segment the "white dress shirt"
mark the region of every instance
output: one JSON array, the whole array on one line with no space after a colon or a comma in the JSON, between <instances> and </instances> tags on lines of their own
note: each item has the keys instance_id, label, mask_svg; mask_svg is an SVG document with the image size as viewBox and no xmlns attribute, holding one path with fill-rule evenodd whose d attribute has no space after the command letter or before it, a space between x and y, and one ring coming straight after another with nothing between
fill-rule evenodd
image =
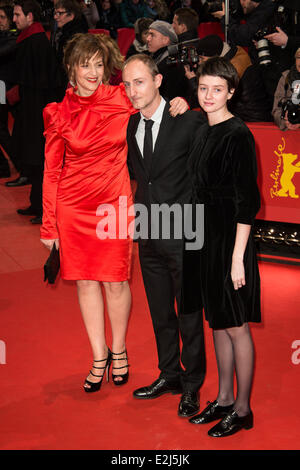
<instances>
[{"instance_id":1,"label":"white dress shirt","mask_svg":"<svg viewBox=\"0 0 300 470\"><path fill-rule=\"evenodd\" d=\"M160 103L158 107L150 119L154 122L152 129L153 151L154 151L155 145L157 138L166 102L162 96ZM135 135L139 149L143 157L143 151L145 131L145 123L144 119L146 119L140 111L141 118Z\"/></svg>"}]
</instances>

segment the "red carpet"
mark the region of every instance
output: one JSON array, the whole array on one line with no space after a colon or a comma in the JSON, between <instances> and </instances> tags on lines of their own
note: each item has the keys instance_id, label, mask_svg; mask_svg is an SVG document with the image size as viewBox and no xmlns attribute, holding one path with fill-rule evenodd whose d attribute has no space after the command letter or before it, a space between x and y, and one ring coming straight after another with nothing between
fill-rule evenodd
<instances>
[{"instance_id":1,"label":"red carpet","mask_svg":"<svg viewBox=\"0 0 300 470\"><path fill-rule=\"evenodd\" d=\"M42 266L48 253L39 243L39 227L30 225L29 218L16 215L16 208L28 206L28 187L14 189L5 187L2 179L0 185L0 287L0 338L1 418L0 449L104 449L203 450L299 449L300 435L299 421L300 363L300 267L261 263L263 324L251 327L256 347L256 369L252 399L255 424L254 428L223 439L215 439L207 437L207 431L211 425L195 426L177 416L178 396L165 396L148 402L133 400L132 391L137 387L151 383L158 375L156 353L152 328L143 288L136 250L134 254L132 281L133 304L128 334L127 344L131 367L129 383L120 389L105 381L100 392L89 395L83 392L82 385L91 365L91 353L77 302L74 284L60 281L56 287L46 286L43 282ZM206 341L208 361L207 377L201 392L201 408L216 397L217 377L211 334L206 324ZM299 340L299 354L291 348L295 340Z\"/></svg>"}]
</instances>

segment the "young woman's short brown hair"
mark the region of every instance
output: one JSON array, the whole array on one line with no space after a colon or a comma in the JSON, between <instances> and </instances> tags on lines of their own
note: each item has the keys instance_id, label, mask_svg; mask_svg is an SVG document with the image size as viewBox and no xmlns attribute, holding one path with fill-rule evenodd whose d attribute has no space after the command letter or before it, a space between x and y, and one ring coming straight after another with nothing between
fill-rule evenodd
<instances>
[{"instance_id":1,"label":"young woman's short brown hair","mask_svg":"<svg viewBox=\"0 0 300 470\"><path fill-rule=\"evenodd\" d=\"M220 57L213 57L203 62L198 68L197 71L197 76L198 84L200 76L213 76L223 78L227 83L229 91L237 88L239 81L239 77L237 71L230 61L224 58Z\"/></svg>"}]
</instances>

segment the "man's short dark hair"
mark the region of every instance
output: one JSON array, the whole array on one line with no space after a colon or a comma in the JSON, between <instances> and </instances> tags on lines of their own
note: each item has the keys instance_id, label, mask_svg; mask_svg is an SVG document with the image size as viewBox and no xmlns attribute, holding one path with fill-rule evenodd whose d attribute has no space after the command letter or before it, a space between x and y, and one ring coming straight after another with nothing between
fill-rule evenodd
<instances>
[{"instance_id":1,"label":"man's short dark hair","mask_svg":"<svg viewBox=\"0 0 300 470\"><path fill-rule=\"evenodd\" d=\"M198 29L197 28L199 24L199 17L196 11L191 8L183 7L184 8L179 8L175 10L174 15L178 16L177 17L178 24L184 24L187 28L187 30L191 30Z\"/></svg>"},{"instance_id":2,"label":"man's short dark hair","mask_svg":"<svg viewBox=\"0 0 300 470\"><path fill-rule=\"evenodd\" d=\"M61 8L65 10L69 13L73 13L75 18L77 18L81 16L81 9L78 2L75 0L56 0L55 3L55 7L56 9Z\"/></svg>"},{"instance_id":3,"label":"man's short dark hair","mask_svg":"<svg viewBox=\"0 0 300 470\"><path fill-rule=\"evenodd\" d=\"M14 4L15 6L19 6L21 7L24 14L26 16L30 13L32 13L34 22L40 22L41 20L41 8L39 4L36 0L15 0Z\"/></svg>"}]
</instances>

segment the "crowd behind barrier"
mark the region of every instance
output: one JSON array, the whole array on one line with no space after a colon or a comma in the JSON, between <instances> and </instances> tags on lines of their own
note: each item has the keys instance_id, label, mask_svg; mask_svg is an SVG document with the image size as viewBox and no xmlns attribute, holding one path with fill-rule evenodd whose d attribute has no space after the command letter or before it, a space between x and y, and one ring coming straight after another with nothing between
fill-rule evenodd
<instances>
[{"instance_id":1,"label":"crowd behind barrier","mask_svg":"<svg viewBox=\"0 0 300 470\"><path fill-rule=\"evenodd\" d=\"M258 152L259 168L259 180L262 193L262 207L258 217L265 220L273 220L294 223L300 223L297 214L299 207L300 178L299 174L298 151L300 136L300 130L280 131L276 125L271 122L251 122L249 126L255 137ZM141 15L140 8L150 21L165 18L170 24L178 8L193 7L199 16L199 23L196 32L196 36L201 39L215 34L224 41L224 24L212 15L204 15L204 10L196 6L197 2L181 1L166 2L169 13L167 17L165 7L160 5L161 0L156 2L152 0L143 5L147 7L145 11L139 7L133 8L134 4L142 6L143 0L128 0L114 3L109 0L90 2L98 8L98 14L85 14L85 21L81 21L81 29L96 34L103 34L113 37L117 41L121 54L125 57L136 36L136 24L134 25L135 16ZM45 0L39 2L43 10L43 21L48 39L59 48L60 35L56 40L53 16L53 5L51 1ZM126 27L124 21L116 21L115 12L124 10L125 6L130 17L133 27ZM70 0L57 0L55 11L64 9L65 2ZM84 13L86 13L91 6L79 1ZM114 27L109 23L110 13L114 9ZM298 44L299 38L290 37L288 44ZM185 33L178 35L180 41L189 36ZM122 75L118 74L113 84L117 84ZM0 5L7 5L10 0L2 0ZM76 30L71 28L69 23L70 34L76 33ZM10 124L14 121L10 113L8 117ZM271 0L263 0L259 3L267 3ZM247 45L242 48L248 51ZM7 105L1 104L4 110ZM60 18L56 13L56 21ZM15 108L9 108L12 113ZM280 129L287 129L282 125ZM241 23L245 25L245 19ZM103 27L104 23L108 27ZM291 50L287 47L287 51Z\"/></svg>"},{"instance_id":2,"label":"crowd behind barrier","mask_svg":"<svg viewBox=\"0 0 300 470\"><path fill-rule=\"evenodd\" d=\"M134 28L118 28L117 31L117 40L120 50L123 55L126 55L127 52L134 39L135 35ZM209 35L214 34L218 35L224 41L225 37L221 27L220 23L212 22L207 22L205 23L201 23L198 28L198 37L202 38ZM89 29L89 33L98 34L104 33L105 34L109 34L109 31L105 29Z\"/></svg>"}]
</instances>

